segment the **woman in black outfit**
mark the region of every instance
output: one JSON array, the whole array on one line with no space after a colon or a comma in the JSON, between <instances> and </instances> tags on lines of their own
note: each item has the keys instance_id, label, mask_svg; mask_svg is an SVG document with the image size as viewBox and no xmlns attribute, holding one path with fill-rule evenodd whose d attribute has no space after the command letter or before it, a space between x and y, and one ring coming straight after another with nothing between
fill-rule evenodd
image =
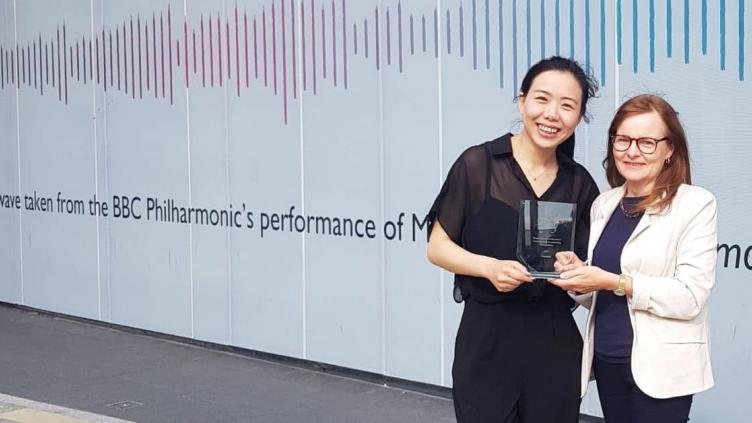
<instances>
[{"instance_id":1,"label":"woman in black outfit","mask_svg":"<svg viewBox=\"0 0 752 423\"><path fill-rule=\"evenodd\" d=\"M518 100L523 130L467 149L455 162L429 213L430 223L428 257L431 262L455 274L455 300L466 302L457 335L453 368L453 392L456 416L459 422L577 422L579 414L579 381L582 340L570 311L573 303L566 293L543 280L534 280L516 257L518 210L521 199L577 203L576 251L581 258L586 255L589 227L589 209L599 190L589 173L572 159L575 129L586 113L587 100L598 90L595 83L575 61L559 57L551 57L534 64L523 79Z\"/></svg>"}]
</instances>

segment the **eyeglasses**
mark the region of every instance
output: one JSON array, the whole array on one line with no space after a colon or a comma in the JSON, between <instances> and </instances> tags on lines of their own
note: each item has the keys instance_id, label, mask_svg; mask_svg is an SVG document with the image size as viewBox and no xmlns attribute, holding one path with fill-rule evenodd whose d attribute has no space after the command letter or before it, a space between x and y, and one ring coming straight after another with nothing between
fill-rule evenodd
<instances>
[{"instance_id":1,"label":"eyeglasses","mask_svg":"<svg viewBox=\"0 0 752 423\"><path fill-rule=\"evenodd\" d=\"M639 151L645 154L651 154L655 152L659 143L663 141L667 141L670 139L666 137L658 139L647 137L632 138L624 135L617 135L611 135L611 142L614 150L620 152L625 152L630 148L633 142L635 142Z\"/></svg>"}]
</instances>

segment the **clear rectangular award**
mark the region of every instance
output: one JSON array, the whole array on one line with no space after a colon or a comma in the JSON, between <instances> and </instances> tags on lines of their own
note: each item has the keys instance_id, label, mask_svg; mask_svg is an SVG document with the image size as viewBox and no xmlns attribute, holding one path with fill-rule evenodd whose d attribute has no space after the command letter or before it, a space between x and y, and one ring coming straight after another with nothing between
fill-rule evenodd
<instances>
[{"instance_id":1,"label":"clear rectangular award","mask_svg":"<svg viewBox=\"0 0 752 423\"><path fill-rule=\"evenodd\" d=\"M560 251L573 251L576 217L576 203L570 203L530 200L520 200L517 252L517 256L521 263L526 266L533 277L542 279L559 278L559 273L554 270L555 254Z\"/></svg>"}]
</instances>

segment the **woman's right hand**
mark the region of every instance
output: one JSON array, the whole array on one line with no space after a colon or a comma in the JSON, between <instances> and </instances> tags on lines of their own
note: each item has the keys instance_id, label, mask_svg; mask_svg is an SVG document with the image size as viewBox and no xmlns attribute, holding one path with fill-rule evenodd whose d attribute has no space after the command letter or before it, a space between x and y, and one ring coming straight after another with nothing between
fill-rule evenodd
<instances>
[{"instance_id":1,"label":"woman's right hand","mask_svg":"<svg viewBox=\"0 0 752 423\"><path fill-rule=\"evenodd\" d=\"M554 270L559 273L561 273L578 268L584 265L584 264L574 252L570 251L562 251L555 254L556 260L554 264Z\"/></svg>"},{"instance_id":2,"label":"woman's right hand","mask_svg":"<svg viewBox=\"0 0 752 423\"><path fill-rule=\"evenodd\" d=\"M486 278L490 281L499 292L511 292L524 283L529 283L534 280L524 265L516 261L510 260L505 260L491 259L489 265Z\"/></svg>"}]
</instances>

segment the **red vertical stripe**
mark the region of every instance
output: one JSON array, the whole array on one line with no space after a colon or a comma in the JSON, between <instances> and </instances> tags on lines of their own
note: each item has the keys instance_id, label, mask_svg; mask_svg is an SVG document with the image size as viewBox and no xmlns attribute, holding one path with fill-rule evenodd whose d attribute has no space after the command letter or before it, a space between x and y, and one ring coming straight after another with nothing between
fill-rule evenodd
<instances>
[{"instance_id":1,"label":"red vertical stripe","mask_svg":"<svg viewBox=\"0 0 752 423\"><path fill-rule=\"evenodd\" d=\"M296 17L294 5L294 1L290 0L290 14L291 20L292 42L292 76L293 94L293 98L297 98L297 73L296 64L297 60L296 55L296 30L295 19Z\"/></svg>"},{"instance_id":2,"label":"red vertical stripe","mask_svg":"<svg viewBox=\"0 0 752 423\"><path fill-rule=\"evenodd\" d=\"M138 37L137 35L138 49L138 69L139 91L139 97L143 98L142 73L142 48L141 31L140 14L137 17L137 31Z\"/></svg>"},{"instance_id":3,"label":"red vertical stripe","mask_svg":"<svg viewBox=\"0 0 752 423\"><path fill-rule=\"evenodd\" d=\"M239 55L239 35L238 20L238 16L237 3L234 8L235 26L235 53L236 59L235 57L236 65L236 83L237 95L240 96L240 73L239 62L240 64Z\"/></svg>"},{"instance_id":4,"label":"red vertical stripe","mask_svg":"<svg viewBox=\"0 0 752 423\"><path fill-rule=\"evenodd\" d=\"M273 0L272 7L272 23L271 27L272 35L272 48L273 82L273 89L275 96L277 93L277 62L276 39L276 19L275 4Z\"/></svg>"},{"instance_id":5,"label":"red vertical stripe","mask_svg":"<svg viewBox=\"0 0 752 423\"><path fill-rule=\"evenodd\" d=\"M171 9L168 3L168 37L169 71L170 100L170 104L173 104L174 99L173 96L173 66L172 43L171 16Z\"/></svg>"},{"instance_id":6,"label":"red vertical stripe","mask_svg":"<svg viewBox=\"0 0 752 423\"><path fill-rule=\"evenodd\" d=\"M245 75L246 87L250 86L249 85L249 76L248 53L248 29L247 18L247 14L244 10L244 53L245 71Z\"/></svg>"},{"instance_id":7,"label":"red vertical stripe","mask_svg":"<svg viewBox=\"0 0 752 423\"><path fill-rule=\"evenodd\" d=\"M284 123L287 124L287 89L286 66L286 39L285 16L285 5L284 0L280 0L281 4L281 23L282 45L282 73L283 95Z\"/></svg>"}]
</instances>

